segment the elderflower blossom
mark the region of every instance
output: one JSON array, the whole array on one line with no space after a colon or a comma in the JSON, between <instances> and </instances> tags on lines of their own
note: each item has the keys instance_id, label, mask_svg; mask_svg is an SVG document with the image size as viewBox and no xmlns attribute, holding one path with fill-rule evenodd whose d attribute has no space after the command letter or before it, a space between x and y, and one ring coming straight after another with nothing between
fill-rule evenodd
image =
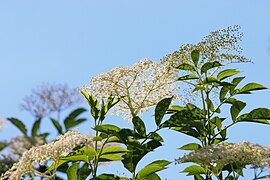
<instances>
[{"instance_id":1,"label":"elderflower blossom","mask_svg":"<svg viewBox=\"0 0 270 180\"><path fill-rule=\"evenodd\" d=\"M18 136L16 137L11 139L11 141L9 143L10 152L11 152L13 159L17 161L23 154L24 152L28 150L32 147L35 146L39 146L45 144L45 142L43 138L41 137L30 137L22 136Z\"/></svg>"},{"instance_id":2,"label":"elderflower blossom","mask_svg":"<svg viewBox=\"0 0 270 180\"><path fill-rule=\"evenodd\" d=\"M112 95L113 96L119 96L123 97L122 101L114 107L114 111L117 115L122 114L124 119L128 119L132 116L135 116L142 113L143 111L147 111L149 107L156 105L159 101L165 97L172 96L175 90L179 89L179 86L173 83L176 80L175 71L174 69L168 70L163 64L155 62L147 58L145 58L130 67L122 67L122 66L115 68L108 72L100 74L92 78L89 85L85 85L82 89L90 94L94 95L95 97L100 99L107 98Z\"/></svg>"},{"instance_id":3,"label":"elderflower blossom","mask_svg":"<svg viewBox=\"0 0 270 180\"><path fill-rule=\"evenodd\" d=\"M242 55L241 57L242 49L239 44L242 39L243 33L239 32L240 28L239 24L234 26L230 26L224 29L219 30L212 32L208 35L204 37L201 41L196 44L185 44L180 46L179 50L167 55L167 56L162 59L162 63L173 65L185 62L192 62L191 57L191 52L194 50L199 50L201 57L203 61L217 61L222 62L226 60L230 62L234 60L241 62L246 62L251 61Z\"/></svg>"},{"instance_id":4,"label":"elderflower blossom","mask_svg":"<svg viewBox=\"0 0 270 180\"><path fill-rule=\"evenodd\" d=\"M216 167L223 167L229 164L237 164L243 168L248 165L253 165L251 166L255 168L259 168L270 167L270 148L248 142L243 142L239 143L224 143L217 145L207 146L205 147L190 153L180 158L178 161L182 163L185 162L193 162L199 164L205 168Z\"/></svg>"},{"instance_id":5,"label":"elderflower blossom","mask_svg":"<svg viewBox=\"0 0 270 180\"><path fill-rule=\"evenodd\" d=\"M7 124L6 120L0 116L0 133L2 130Z\"/></svg>"},{"instance_id":6,"label":"elderflower blossom","mask_svg":"<svg viewBox=\"0 0 270 180\"><path fill-rule=\"evenodd\" d=\"M35 146L28 150L29 151L24 152L19 162L14 164L11 169L9 169L6 173L2 175L0 179L2 180L7 179L20 179L22 178L24 174L34 174L42 176L42 174L35 169L34 170L34 166L40 164L40 165L44 164L49 160L59 161L60 157L64 156L70 153L73 149L79 145L83 144L87 144L90 142L90 138L88 136L80 134L78 131L69 131L62 135L58 136L56 140L44 145L39 146Z\"/></svg>"},{"instance_id":7,"label":"elderflower blossom","mask_svg":"<svg viewBox=\"0 0 270 180\"><path fill-rule=\"evenodd\" d=\"M241 55L242 49L240 46L240 42L242 39L243 33L240 32L240 28L239 24L234 26L230 26L224 29L218 30L212 32L208 35L204 37L201 41L196 44L184 44L180 46L179 50L173 52L162 58L161 63L168 67L173 68L177 67L178 64L184 63L193 64L191 57L191 52L194 50L200 50L200 59L199 64L203 64L206 62L210 62L217 61L223 64L227 64L234 62L250 62L249 59ZM202 100L199 93L193 92L194 88L189 85L183 86L181 87L182 91L180 93L184 94L182 101L186 103L195 103ZM218 88L215 88L210 96L212 97L216 97L216 94L219 93ZM185 71L180 71L180 76L187 75ZM220 70L216 70L216 73L219 73L222 68L218 69ZM213 72L210 70L208 76ZM192 80L194 81L198 83L198 80ZM214 101L213 103L219 103ZM179 73L179 70L176 72Z\"/></svg>"}]
</instances>

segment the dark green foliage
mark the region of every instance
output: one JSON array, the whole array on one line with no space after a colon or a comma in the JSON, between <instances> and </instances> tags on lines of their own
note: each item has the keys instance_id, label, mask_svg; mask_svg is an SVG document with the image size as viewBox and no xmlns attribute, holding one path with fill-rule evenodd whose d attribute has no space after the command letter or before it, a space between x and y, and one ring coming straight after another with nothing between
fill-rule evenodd
<instances>
[{"instance_id":1,"label":"dark green foliage","mask_svg":"<svg viewBox=\"0 0 270 180\"><path fill-rule=\"evenodd\" d=\"M27 130L23 122L20 120L16 118L7 118L7 120L8 120L15 126L26 136L27 136Z\"/></svg>"}]
</instances>

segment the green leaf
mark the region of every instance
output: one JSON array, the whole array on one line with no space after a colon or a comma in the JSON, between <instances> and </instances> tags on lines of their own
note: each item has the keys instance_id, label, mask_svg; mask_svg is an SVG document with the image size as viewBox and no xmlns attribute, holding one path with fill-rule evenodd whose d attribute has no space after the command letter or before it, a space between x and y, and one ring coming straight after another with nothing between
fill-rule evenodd
<instances>
[{"instance_id":1,"label":"green leaf","mask_svg":"<svg viewBox=\"0 0 270 180\"><path fill-rule=\"evenodd\" d=\"M124 159L124 158L116 154L104 154L100 156L100 160L103 161L119 161Z\"/></svg>"},{"instance_id":2,"label":"green leaf","mask_svg":"<svg viewBox=\"0 0 270 180\"><path fill-rule=\"evenodd\" d=\"M149 139L151 139L161 142L165 141L163 139L158 133L154 132L150 132L148 136Z\"/></svg>"},{"instance_id":3,"label":"green leaf","mask_svg":"<svg viewBox=\"0 0 270 180\"><path fill-rule=\"evenodd\" d=\"M230 95L234 95L235 93L235 89L238 85L245 77L237 77L233 79L231 83L235 86L231 87L230 88Z\"/></svg>"},{"instance_id":4,"label":"green leaf","mask_svg":"<svg viewBox=\"0 0 270 180\"><path fill-rule=\"evenodd\" d=\"M103 138L99 136L96 136L91 139L93 141L102 141L103 139Z\"/></svg>"},{"instance_id":5,"label":"green leaf","mask_svg":"<svg viewBox=\"0 0 270 180\"><path fill-rule=\"evenodd\" d=\"M206 63L202 65L201 69L201 73L205 73L210 69L220 66L221 66L223 65L219 63L221 62L215 61L213 62L206 62Z\"/></svg>"},{"instance_id":6,"label":"green leaf","mask_svg":"<svg viewBox=\"0 0 270 180\"><path fill-rule=\"evenodd\" d=\"M159 160L155 161L149 164L142 169L137 173L137 178L140 179L148 176L149 175L153 174L154 173L162 170L166 168L164 167L170 164L170 162L169 161L163 160Z\"/></svg>"},{"instance_id":7,"label":"green leaf","mask_svg":"<svg viewBox=\"0 0 270 180\"><path fill-rule=\"evenodd\" d=\"M95 126L95 127L94 129L98 131L110 134L111 133L115 132L119 132L121 129L118 127L114 125L109 124L105 124L103 125L99 125Z\"/></svg>"},{"instance_id":8,"label":"green leaf","mask_svg":"<svg viewBox=\"0 0 270 180\"><path fill-rule=\"evenodd\" d=\"M227 129L223 129L220 133L220 134L222 138L222 140L226 140L227 138L226 139L227 133Z\"/></svg>"},{"instance_id":9,"label":"green leaf","mask_svg":"<svg viewBox=\"0 0 270 180\"><path fill-rule=\"evenodd\" d=\"M81 90L81 92L87 100L89 105L91 108L91 114L96 121L99 117L100 112L99 111L98 106L99 104L96 98L85 91Z\"/></svg>"},{"instance_id":10,"label":"green leaf","mask_svg":"<svg viewBox=\"0 0 270 180\"><path fill-rule=\"evenodd\" d=\"M191 58L195 66L196 68L199 60L200 52L199 50L193 50L191 53Z\"/></svg>"},{"instance_id":11,"label":"green leaf","mask_svg":"<svg viewBox=\"0 0 270 180\"><path fill-rule=\"evenodd\" d=\"M149 175L145 177L144 176L144 180L161 180L161 178L155 173L153 173Z\"/></svg>"},{"instance_id":12,"label":"green leaf","mask_svg":"<svg viewBox=\"0 0 270 180\"><path fill-rule=\"evenodd\" d=\"M227 94L230 89L230 87L228 86L223 86L220 91L220 95L219 98L220 96L220 101L223 102L224 101Z\"/></svg>"},{"instance_id":13,"label":"green leaf","mask_svg":"<svg viewBox=\"0 0 270 180\"><path fill-rule=\"evenodd\" d=\"M89 163L89 160L93 160L96 155L96 151L91 147L86 148L84 147L82 148L81 148L75 151L70 153L70 154L65 157L61 158L62 160L75 161L83 161Z\"/></svg>"},{"instance_id":14,"label":"green leaf","mask_svg":"<svg viewBox=\"0 0 270 180\"><path fill-rule=\"evenodd\" d=\"M68 180L76 180L78 167L79 167L79 162L77 162L73 164L67 169L67 174Z\"/></svg>"},{"instance_id":15,"label":"green leaf","mask_svg":"<svg viewBox=\"0 0 270 180\"><path fill-rule=\"evenodd\" d=\"M74 127L87 120L88 119L83 118L77 119L76 118L84 112L87 110L83 108L79 108L73 111L65 118L64 123L66 130L68 130L73 127Z\"/></svg>"},{"instance_id":16,"label":"green leaf","mask_svg":"<svg viewBox=\"0 0 270 180\"><path fill-rule=\"evenodd\" d=\"M206 172L204 168L200 166L194 165L192 165L188 167L183 170L182 172L187 173L188 173L187 176L193 175L206 174Z\"/></svg>"},{"instance_id":17,"label":"green leaf","mask_svg":"<svg viewBox=\"0 0 270 180\"><path fill-rule=\"evenodd\" d=\"M177 79L178 81L189 80L199 79L198 76L194 75L184 75L186 76L182 76Z\"/></svg>"},{"instance_id":18,"label":"green leaf","mask_svg":"<svg viewBox=\"0 0 270 180\"><path fill-rule=\"evenodd\" d=\"M237 118L237 122L254 122L259 123L268 124L270 123L266 120L270 120L270 109L266 108L259 108L252 110L250 113L244 114Z\"/></svg>"},{"instance_id":19,"label":"green leaf","mask_svg":"<svg viewBox=\"0 0 270 180\"><path fill-rule=\"evenodd\" d=\"M235 122L236 119L239 114L244 108L246 105L247 104L241 101L237 100L235 101L234 101L230 109L231 117L234 122Z\"/></svg>"},{"instance_id":20,"label":"green leaf","mask_svg":"<svg viewBox=\"0 0 270 180\"><path fill-rule=\"evenodd\" d=\"M201 146L199 144L195 143L189 143L177 149L184 150L197 150L201 148Z\"/></svg>"},{"instance_id":21,"label":"green leaf","mask_svg":"<svg viewBox=\"0 0 270 180\"><path fill-rule=\"evenodd\" d=\"M169 107L167 111L170 113L180 111L185 109L186 108L181 106L175 105L171 106L170 109Z\"/></svg>"},{"instance_id":22,"label":"green leaf","mask_svg":"<svg viewBox=\"0 0 270 180\"><path fill-rule=\"evenodd\" d=\"M185 110L179 111L172 115L169 119L170 120L165 121L162 125L162 127L178 127L189 126L198 127L198 128L202 127L201 121L200 120L204 117L201 110L199 109L191 109L189 110Z\"/></svg>"},{"instance_id":23,"label":"green leaf","mask_svg":"<svg viewBox=\"0 0 270 180\"><path fill-rule=\"evenodd\" d=\"M125 168L131 172L135 169L139 161L147 154L162 145L159 141L152 140L143 145L139 143L136 139L131 142L132 139L131 138L128 144L128 148L129 152L127 152L123 157L125 158L122 160L122 164L123 162Z\"/></svg>"},{"instance_id":24,"label":"green leaf","mask_svg":"<svg viewBox=\"0 0 270 180\"><path fill-rule=\"evenodd\" d=\"M226 78L230 77L239 73L241 71L239 71L235 69L227 69L222 71L217 75L217 79L220 81Z\"/></svg>"},{"instance_id":25,"label":"green leaf","mask_svg":"<svg viewBox=\"0 0 270 180\"><path fill-rule=\"evenodd\" d=\"M122 100L123 97L117 97L117 98L110 96L107 101L106 105L105 106L105 114L115 105Z\"/></svg>"},{"instance_id":26,"label":"green leaf","mask_svg":"<svg viewBox=\"0 0 270 180\"><path fill-rule=\"evenodd\" d=\"M182 70L192 70L193 72L194 68L192 65L191 65L187 63L183 63L181 64L175 68Z\"/></svg>"},{"instance_id":27,"label":"green leaf","mask_svg":"<svg viewBox=\"0 0 270 180\"><path fill-rule=\"evenodd\" d=\"M46 139L49 134L50 136L50 133L42 133L38 135L38 137L42 137L44 140L45 142L45 138Z\"/></svg>"},{"instance_id":28,"label":"green leaf","mask_svg":"<svg viewBox=\"0 0 270 180\"><path fill-rule=\"evenodd\" d=\"M84 108L78 108L76 109L69 114L65 119L64 121L68 121L76 119L76 118L84 112L86 112L86 109Z\"/></svg>"},{"instance_id":29,"label":"green leaf","mask_svg":"<svg viewBox=\"0 0 270 180\"><path fill-rule=\"evenodd\" d=\"M204 180L204 178L200 175L194 175L194 180Z\"/></svg>"},{"instance_id":30,"label":"green leaf","mask_svg":"<svg viewBox=\"0 0 270 180\"><path fill-rule=\"evenodd\" d=\"M70 161L68 160L66 160L60 159L55 166L55 161L53 162L47 170L47 172L53 171L55 167L56 170L57 169L59 169L57 168L63 165L68 162Z\"/></svg>"},{"instance_id":31,"label":"green leaf","mask_svg":"<svg viewBox=\"0 0 270 180\"><path fill-rule=\"evenodd\" d=\"M37 135L37 131L39 130L41 121L41 117L40 119L36 120L32 128L31 133L32 137L38 136Z\"/></svg>"},{"instance_id":32,"label":"green leaf","mask_svg":"<svg viewBox=\"0 0 270 180\"><path fill-rule=\"evenodd\" d=\"M61 158L63 160L67 162L73 161L72 162L82 161L88 163L89 163L89 159L88 156L84 155L74 155L70 156Z\"/></svg>"},{"instance_id":33,"label":"green leaf","mask_svg":"<svg viewBox=\"0 0 270 180\"><path fill-rule=\"evenodd\" d=\"M107 141L108 143L113 142L121 142L121 141L118 137L114 136L112 137L110 137Z\"/></svg>"},{"instance_id":34,"label":"green leaf","mask_svg":"<svg viewBox=\"0 0 270 180\"><path fill-rule=\"evenodd\" d=\"M98 176L94 179L90 179L93 180L119 180L123 179L118 176L113 174L102 174Z\"/></svg>"},{"instance_id":35,"label":"green leaf","mask_svg":"<svg viewBox=\"0 0 270 180\"><path fill-rule=\"evenodd\" d=\"M90 168L89 170L89 166L86 162L78 171L78 180L86 180L87 178L90 174L92 172Z\"/></svg>"},{"instance_id":36,"label":"green leaf","mask_svg":"<svg viewBox=\"0 0 270 180\"><path fill-rule=\"evenodd\" d=\"M62 134L63 132L62 128L58 121L52 118L49 119L52 121L52 122L54 126L57 130L59 134Z\"/></svg>"},{"instance_id":37,"label":"green leaf","mask_svg":"<svg viewBox=\"0 0 270 180\"><path fill-rule=\"evenodd\" d=\"M132 122L136 131L142 136L146 136L146 130L144 122L142 121L140 117L136 116L134 118L133 116Z\"/></svg>"},{"instance_id":38,"label":"green leaf","mask_svg":"<svg viewBox=\"0 0 270 180\"><path fill-rule=\"evenodd\" d=\"M155 109L155 121L157 126L159 126L164 116L170 105L172 101L173 97L169 98L165 98L158 102L158 103Z\"/></svg>"},{"instance_id":39,"label":"green leaf","mask_svg":"<svg viewBox=\"0 0 270 180\"><path fill-rule=\"evenodd\" d=\"M209 100L211 99L207 97L205 100L207 105L212 112L214 112L215 111L214 106L211 100Z\"/></svg>"},{"instance_id":40,"label":"green leaf","mask_svg":"<svg viewBox=\"0 0 270 180\"><path fill-rule=\"evenodd\" d=\"M216 116L216 117L213 118L209 121L213 124L217 126L216 127L219 129L217 130L221 130L222 126L222 119Z\"/></svg>"},{"instance_id":41,"label":"green leaf","mask_svg":"<svg viewBox=\"0 0 270 180\"><path fill-rule=\"evenodd\" d=\"M16 118L7 118L7 120L8 120L14 125L26 136L27 136L27 130L23 122Z\"/></svg>"},{"instance_id":42,"label":"green leaf","mask_svg":"<svg viewBox=\"0 0 270 180\"><path fill-rule=\"evenodd\" d=\"M120 146L110 146L108 147L103 149L101 154L103 155L104 154L110 154L119 153L123 153L127 152L127 149L124 148Z\"/></svg>"},{"instance_id":43,"label":"green leaf","mask_svg":"<svg viewBox=\"0 0 270 180\"><path fill-rule=\"evenodd\" d=\"M255 83L250 83L246 84L243 88L242 87L238 93L239 94L250 93L250 91L260 90L267 89L265 86Z\"/></svg>"},{"instance_id":44,"label":"green leaf","mask_svg":"<svg viewBox=\"0 0 270 180\"><path fill-rule=\"evenodd\" d=\"M180 132L189 136L191 136L197 139L202 140L201 134L196 130L191 127L185 126L183 127L179 127L171 128L174 130Z\"/></svg>"},{"instance_id":45,"label":"green leaf","mask_svg":"<svg viewBox=\"0 0 270 180\"><path fill-rule=\"evenodd\" d=\"M220 83L216 78L212 77L206 77L203 81L204 84L209 84L216 83Z\"/></svg>"},{"instance_id":46,"label":"green leaf","mask_svg":"<svg viewBox=\"0 0 270 180\"><path fill-rule=\"evenodd\" d=\"M84 118L81 118L76 120L70 121L68 121L65 125L66 130L70 130L69 129L74 127L86 121L88 119Z\"/></svg>"}]
</instances>

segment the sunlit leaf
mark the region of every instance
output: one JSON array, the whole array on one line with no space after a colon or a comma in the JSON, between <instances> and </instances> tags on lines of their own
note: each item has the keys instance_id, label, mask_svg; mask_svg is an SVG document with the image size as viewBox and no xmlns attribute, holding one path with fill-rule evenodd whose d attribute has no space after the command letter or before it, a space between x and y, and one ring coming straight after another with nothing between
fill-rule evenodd
<instances>
[{"instance_id":1,"label":"sunlit leaf","mask_svg":"<svg viewBox=\"0 0 270 180\"><path fill-rule=\"evenodd\" d=\"M154 173L162 170L166 168L164 167L170 164L170 162L169 161L163 160L158 160L156 161L155 161L149 164L142 169L137 173L137 178L140 179L141 179L148 176L149 175L153 174Z\"/></svg>"},{"instance_id":2,"label":"sunlit leaf","mask_svg":"<svg viewBox=\"0 0 270 180\"><path fill-rule=\"evenodd\" d=\"M253 110L249 113L244 114L237 118L237 122L252 122L266 124L270 124L268 120L270 120L270 109L266 108L258 108Z\"/></svg>"},{"instance_id":3,"label":"sunlit leaf","mask_svg":"<svg viewBox=\"0 0 270 180\"><path fill-rule=\"evenodd\" d=\"M243 88L239 89L241 90L237 93L240 94L246 93L252 91L259 90L268 89L264 86L256 83L250 83L246 84Z\"/></svg>"},{"instance_id":4,"label":"sunlit leaf","mask_svg":"<svg viewBox=\"0 0 270 180\"><path fill-rule=\"evenodd\" d=\"M109 124L106 124L102 125L98 125L93 128L98 131L107 133L118 132L121 130L120 128L114 125Z\"/></svg>"},{"instance_id":5,"label":"sunlit leaf","mask_svg":"<svg viewBox=\"0 0 270 180\"><path fill-rule=\"evenodd\" d=\"M99 115L99 111L98 106L99 104L97 100L94 96L92 96L88 93L85 91L81 90L81 92L87 100L89 105L90 105L91 109L91 114L95 120L98 119Z\"/></svg>"},{"instance_id":6,"label":"sunlit leaf","mask_svg":"<svg viewBox=\"0 0 270 180\"><path fill-rule=\"evenodd\" d=\"M127 180L125 179L129 180L127 179L129 178L123 179L116 175L112 174L102 174L98 176L94 179L90 179L93 180Z\"/></svg>"},{"instance_id":7,"label":"sunlit leaf","mask_svg":"<svg viewBox=\"0 0 270 180\"><path fill-rule=\"evenodd\" d=\"M119 153L123 153L127 152L127 149L124 148L120 146L110 146L108 147L103 149L101 154L103 155L104 154L108 154Z\"/></svg>"},{"instance_id":8,"label":"sunlit leaf","mask_svg":"<svg viewBox=\"0 0 270 180\"><path fill-rule=\"evenodd\" d=\"M185 63L183 63L181 64L175 68L182 70L194 70L194 67L192 65Z\"/></svg>"},{"instance_id":9,"label":"sunlit leaf","mask_svg":"<svg viewBox=\"0 0 270 180\"><path fill-rule=\"evenodd\" d=\"M241 71L239 71L235 69L227 69L222 71L217 75L217 79L220 81L226 78L230 77L239 73Z\"/></svg>"},{"instance_id":10,"label":"sunlit leaf","mask_svg":"<svg viewBox=\"0 0 270 180\"><path fill-rule=\"evenodd\" d=\"M144 176L144 180L161 180L161 178L155 173L153 173L149 175L145 177Z\"/></svg>"},{"instance_id":11,"label":"sunlit leaf","mask_svg":"<svg viewBox=\"0 0 270 180\"><path fill-rule=\"evenodd\" d=\"M189 143L177 149L184 150L197 150L201 148L201 146L199 144L195 143Z\"/></svg>"},{"instance_id":12,"label":"sunlit leaf","mask_svg":"<svg viewBox=\"0 0 270 180\"><path fill-rule=\"evenodd\" d=\"M206 63L202 65L201 69L201 73L205 73L209 70L216 67L221 66L223 65L219 63L221 62L215 61L213 62L206 62Z\"/></svg>"},{"instance_id":13,"label":"sunlit leaf","mask_svg":"<svg viewBox=\"0 0 270 180\"><path fill-rule=\"evenodd\" d=\"M203 167L195 165L191 165L193 166L190 166L184 169L182 172L187 173L188 173L187 176L194 175L202 174L206 174L206 171Z\"/></svg>"},{"instance_id":14,"label":"sunlit leaf","mask_svg":"<svg viewBox=\"0 0 270 180\"><path fill-rule=\"evenodd\" d=\"M103 154L105 155L101 155L100 158L101 161L119 161L125 159L119 155L115 154Z\"/></svg>"},{"instance_id":15,"label":"sunlit leaf","mask_svg":"<svg viewBox=\"0 0 270 180\"><path fill-rule=\"evenodd\" d=\"M100 136L96 136L91 139L93 141L102 141L104 139Z\"/></svg>"}]
</instances>

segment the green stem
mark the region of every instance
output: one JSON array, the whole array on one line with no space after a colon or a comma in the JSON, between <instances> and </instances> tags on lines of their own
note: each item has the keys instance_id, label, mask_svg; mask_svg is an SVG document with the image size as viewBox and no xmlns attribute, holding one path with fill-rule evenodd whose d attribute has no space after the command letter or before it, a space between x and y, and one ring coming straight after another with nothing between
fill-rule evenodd
<instances>
[{"instance_id":1,"label":"green stem","mask_svg":"<svg viewBox=\"0 0 270 180\"><path fill-rule=\"evenodd\" d=\"M210 115L210 108L208 103L207 106L207 116L208 130L208 146L211 142L211 130ZM209 99L209 95L208 88L207 86L206 98Z\"/></svg>"},{"instance_id":2,"label":"green stem","mask_svg":"<svg viewBox=\"0 0 270 180\"><path fill-rule=\"evenodd\" d=\"M94 160L93 174L93 178L97 177L96 176L97 171L98 157L96 156L95 155ZM95 142L95 146L94 149L95 147L95 152L97 152L97 148L98 144L96 140ZM97 119L95 119L94 124L96 128L97 123ZM98 136L98 132L96 129L95 136Z\"/></svg>"},{"instance_id":3,"label":"green stem","mask_svg":"<svg viewBox=\"0 0 270 180\"><path fill-rule=\"evenodd\" d=\"M93 174L93 178L96 178L98 166L100 156L101 156L103 149L105 145L109 139L108 137L102 145L98 153L95 157L94 161ZM95 149L97 153L97 140L96 142L96 146Z\"/></svg>"},{"instance_id":4,"label":"green stem","mask_svg":"<svg viewBox=\"0 0 270 180\"><path fill-rule=\"evenodd\" d=\"M214 138L218 135L223 131L227 129L236 123L237 122L234 122L229 125L225 127L223 127L225 128L221 130L216 133L213 137Z\"/></svg>"},{"instance_id":5,"label":"green stem","mask_svg":"<svg viewBox=\"0 0 270 180\"><path fill-rule=\"evenodd\" d=\"M135 169L132 173L132 180L136 180L136 178Z\"/></svg>"}]
</instances>

